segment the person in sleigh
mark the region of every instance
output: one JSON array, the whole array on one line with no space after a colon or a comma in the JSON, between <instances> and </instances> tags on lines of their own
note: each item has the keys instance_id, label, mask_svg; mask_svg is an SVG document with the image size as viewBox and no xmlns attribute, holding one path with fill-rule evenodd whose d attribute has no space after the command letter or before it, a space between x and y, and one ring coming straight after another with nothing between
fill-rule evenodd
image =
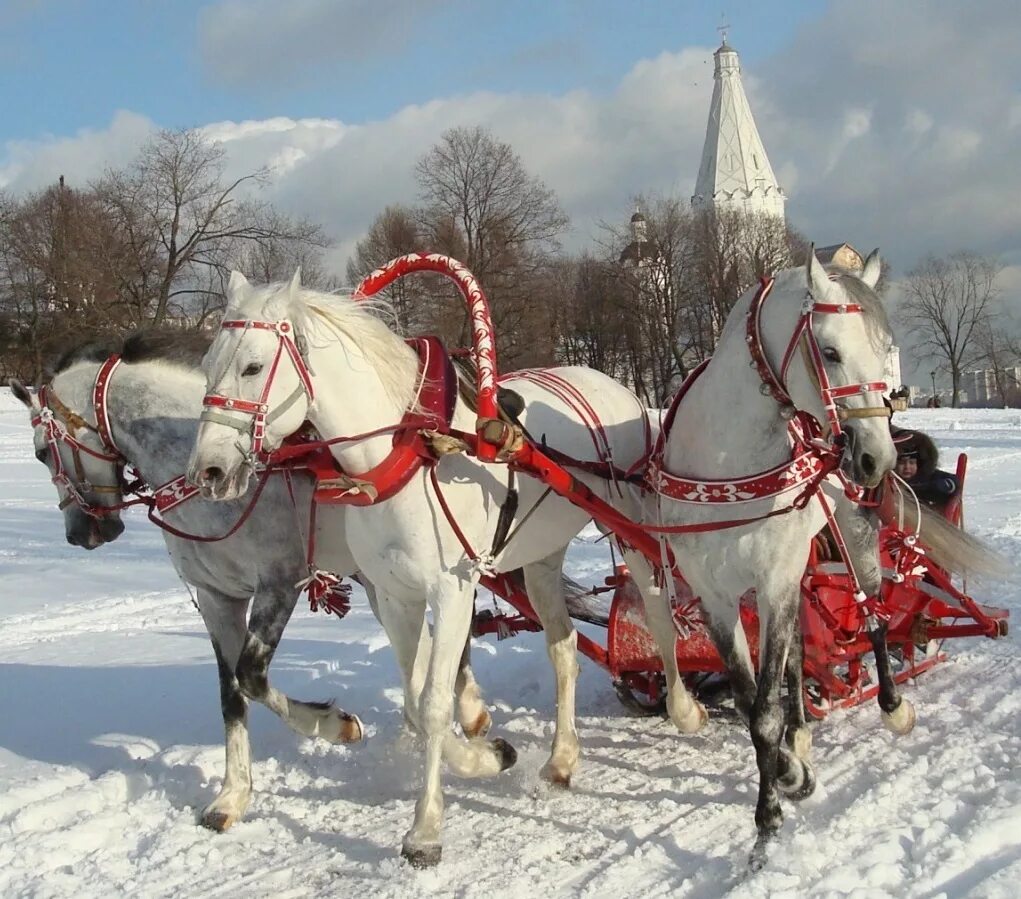
<instances>
[{"instance_id":1,"label":"person in sleigh","mask_svg":"<svg viewBox=\"0 0 1021 899\"><path fill-rule=\"evenodd\" d=\"M895 471L912 489L920 501L941 510L958 493L960 486L955 475L938 468L939 454L934 441L924 432L891 426L891 435L898 453Z\"/></svg>"}]
</instances>

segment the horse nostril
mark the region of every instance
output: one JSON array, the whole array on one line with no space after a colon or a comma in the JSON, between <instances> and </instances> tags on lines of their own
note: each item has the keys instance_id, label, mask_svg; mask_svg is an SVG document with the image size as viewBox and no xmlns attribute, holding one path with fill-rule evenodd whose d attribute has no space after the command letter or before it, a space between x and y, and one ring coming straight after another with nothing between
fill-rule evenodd
<instances>
[{"instance_id":1,"label":"horse nostril","mask_svg":"<svg viewBox=\"0 0 1021 899\"><path fill-rule=\"evenodd\" d=\"M876 470L876 464L874 456L868 453L863 453L860 459L861 469L866 476L872 476Z\"/></svg>"},{"instance_id":2,"label":"horse nostril","mask_svg":"<svg viewBox=\"0 0 1021 899\"><path fill-rule=\"evenodd\" d=\"M66 539L69 544L73 546L79 545L79 541L74 535L70 534L66 534Z\"/></svg>"},{"instance_id":3,"label":"horse nostril","mask_svg":"<svg viewBox=\"0 0 1021 899\"><path fill-rule=\"evenodd\" d=\"M212 485L217 483L224 478L224 473L222 469L216 466L211 466L202 470L200 474L200 482L208 485Z\"/></svg>"}]
</instances>

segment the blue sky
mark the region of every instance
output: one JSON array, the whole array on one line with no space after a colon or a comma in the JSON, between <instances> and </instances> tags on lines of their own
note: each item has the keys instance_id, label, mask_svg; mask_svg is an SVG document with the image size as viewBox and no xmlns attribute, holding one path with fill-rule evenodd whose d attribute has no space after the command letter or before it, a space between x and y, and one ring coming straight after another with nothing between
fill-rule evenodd
<instances>
[{"instance_id":1,"label":"blue sky","mask_svg":"<svg viewBox=\"0 0 1021 899\"><path fill-rule=\"evenodd\" d=\"M715 46L723 16L719 6L697 2L584 2L580 0L367 2L326 2L303 0L275 4L295 10L294 25L271 36L247 32L260 19L260 3L224 3L183 0L5 0L0 11L0 93L5 99L0 125L0 141L73 133L81 129L105 127L117 110L129 109L167 127L193 126L224 119L335 117L352 124L386 118L404 106L473 91L563 93L580 88L598 94L612 91L635 61L694 45ZM734 43L751 66L789 41L798 24L820 14L824 4L797 2L767 4L729 0L724 5Z\"/></svg>"}]
</instances>

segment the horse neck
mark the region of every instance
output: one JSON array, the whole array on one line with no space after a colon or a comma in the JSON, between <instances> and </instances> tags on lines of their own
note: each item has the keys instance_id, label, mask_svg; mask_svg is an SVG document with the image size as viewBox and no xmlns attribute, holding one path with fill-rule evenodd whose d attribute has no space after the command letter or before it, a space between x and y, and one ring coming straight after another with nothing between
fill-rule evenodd
<instances>
[{"instance_id":1,"label":"horse neck","mask_svg":"<svg viewBox=\"0 0 1021 899\"><path fill-rule=\"evenodd\" d=\"M682 476L711 479L732 478L756 474L781 464L790 458L790 442L786 420L781 417L779 404L760 390L762 382L751 360L745 337L745 316L749 303L741 302L735 309L721 341L708 366L691 387L680 404L666 443L664 460L669 471ZM766 349L770 360L777 366L778 347L771 346Z\"/></svg>"},{"instance_id":2,"label":"horse neck","mask_svg":"<svg viewBox=\"0 0 1021 899\"><path fill-rule=\"evenodd\" d=\"M185 472L198 427L198 417L205 388L205 380L202 373L164 362L143 362L119 366L110 382L107 398L108 411L114 440L123 454L138 470L146 482L155 486L177 478Z\"/></svg>"},{"instance_id":3,"label":"horse neck","mask_svg":"<svg viewBox=\"0 0 1021 899\"><path fill-rule=\"evenodd\" d=\"M309 367L314 373L315 401L310 408L308 418L323 439L356 436L400 423L407 406L395 400L387 389L371 361L362 354L351 338L343 334L336 334L336 343L311 348L309 355ZM345 469L354 473L368 470L382 461L389 453L393 444L393 434L386 434L350 443L336 443L331 448L332 454ZM415 386L408 384L409 403Z\"/></svg>"}]
</instances>

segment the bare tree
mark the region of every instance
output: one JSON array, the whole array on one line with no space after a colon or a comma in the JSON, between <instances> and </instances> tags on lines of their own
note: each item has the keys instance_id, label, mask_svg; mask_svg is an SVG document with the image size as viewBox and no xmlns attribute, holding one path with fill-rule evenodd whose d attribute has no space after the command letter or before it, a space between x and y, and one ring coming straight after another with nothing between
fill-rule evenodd
<instances>
[{"instance_id":1,"label":"bare tree","mask_svg":"<svg viewBox=\"0 0 1021 899\"><path fill-rule=\"evenodd\" d=\"M562 260L556 265L550 291L546 294L551 300L556 313L555 325L557 334L556 361L561 364L592 367L620 380L627 380L632 373L629 363L630 331L634 325L626 319L625 306L620 297L620 278L616 266L587 254L576 260Z\"/></svg>"},{"instance_id":2,"label":"bare tree","mask_svg":"<svg viewBox=\"0 0 1021 899\"><path fill-rule=\"evenodd\" d=\"M288 245L309 248L327 244L318 226L302 220L292 220L258 201L249 191L268 181L268 169L262 169L231 179L225 178L223 148L204 139L197 130L161 131L147 143L134 163L124 170L110 172L93 187L118 225L122 241L131 248L133 264L120 288L131 299L140 323L161 324L170 313L184 314L217 301L224 273L233 261L256 245L263 247Z\"/></svg>"},{"instance_id":3,"label":"bare tree","mask_svg":"<svg viewBox=\"0 0 1021 899\"><path fill-rule=\"evenodd\" d=\"M991 372L994 390L998 403L1004 408L1016 406L1021 398L1021 381L1018 363L1021 358L1021 341L1018 337L1016 328L1007 321L1002 313L994 313L988 320L980 325L976 334L976 344L981 354L980 361Z\"/></svg>"},{"instance_id":4,"label":"bare tree","mask_svg":"<svg viewBox=\"0 0 1021 899\"><path fill-rule=\"evenodd\" d=\"M397 257L431 249L423 236L418 213L412 208L401 205L387 206L377 217L364 238L358 242L346 268L348 282L353 286L371 272ZM400 278L384 290L381 295L393 308L400 326L408 333L420 333L424 331L443 331L435 323L434 307L428 300L428 280L420 278Z\"/></svg>"},{"instance_id":5,"label":"bare tree","mask_svg":"<svg viewBox=\"0 0 1021 899\"><path fill-rule=\"evenodd\" d=\"M703 354L711 356L733 304L759 278L791 266L794 252L801 244L799 236L789 230L783 220L765 214L723 209L697 213L694 219L694 253L697 282L704 292L699 301L700 307L692 318L693 337Z\"/></svg>"},{"instance_id":6,"label":"bare tree","mask_svg":"<svg viewBox=\"0 0 1021 899\"><path fill-rule=\"evenodd\" d=\"M1002 266L997 260L968 252L960 252L941 258L929 256L907 275L904 287L904 296L900 308L900 316L905 323L915 329L922 349L931 354L942 368L950 373L952 383L952 406L959 407L962 373L982 359L984 352L979 337L989 325L998 293L996 282Z\"/></svg>"},{"instance_id":7,"label":"bare tree","mask_svg":"<svg viewBox=\"0 0 1021 899\"><path fill-rule=\"evenodd\" d=\"M41 377L47 357L66 340L86 338L104 328L125 323L116 295L117 263L123 248L118 245L113 224L90 193L70 189L61 178L57 185L17 200L8 196L0 202L0 304L13 354L21 357L15 365L20 373L36 381Z\"/></svg>"},{"instance_id":8,"label":"bare tree","mask_svg":"<svg viewBox=\"0 0 1021 899\"><path fill-rule=\"evenodd\" d=\"M550 361L553 351L552 327L553 311L542 301L543 289L552 273L551 264L559 250L558 238L569 222L552 191L528 172L510 145L495 139L487 130L477 127L448 130L436 145L420 159L416 167L423 204L418 216L424 237L437 249L459 257L479 278L490 300L502 359L506 367ZM462 325L460 339L467 339L467 328Z\"/></svg>"}]
</instances>

